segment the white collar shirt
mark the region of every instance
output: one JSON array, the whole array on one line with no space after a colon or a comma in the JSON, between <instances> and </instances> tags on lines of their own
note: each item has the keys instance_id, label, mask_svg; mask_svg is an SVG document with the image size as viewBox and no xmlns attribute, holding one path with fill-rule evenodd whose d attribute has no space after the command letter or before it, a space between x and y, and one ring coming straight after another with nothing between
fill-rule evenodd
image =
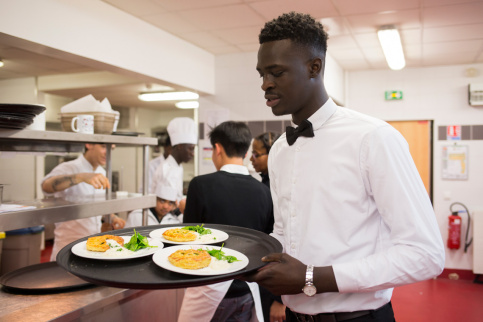
<instances>
[{"instance_id":1,"label":"white collar shirt","mask_svg":"<svg viewBox=\"0 0 483 322\"><path fill-rule=\"evenodd\" d=\"M306 264L333 266L339 293L321 293L311 297L302 294L282 296L284 303L294 311L307 314L375 309L390 301L393 287L427 279L440 273L444 264L444 250L441 236L429 198L409 152L408 146L401 134L385 122L337 105L330 99L308 119L313 124L314 138L301 137L290 147L284 134L274 143L269 155L268 164L275 219L273 236L281 242L286 253Z\"/></svg>"},{"instance_id":2,"label":"white collar shirt","mask_svg":"<svg viewBox=\"0 0 483 322\"><path fill-rule=\"evenodd\" d=\"M151 187L156 171L158 167L165 159L163 155L162 154L157 157L149 161L148 166L148 190L150 186Z\"/></svg>"},{"instance_id":3,"label":"white collar shirt","mask_svg":"<svg viewBox=\"0 0 483 322\"><path fill-rule=\"evenodd\" d=\"M229 164L224 164L220 169L220 171L224 171L230 173L240 174L245 175L249 175L249 171L247 167L243 165Z\"/></svg>"}]
</instances>

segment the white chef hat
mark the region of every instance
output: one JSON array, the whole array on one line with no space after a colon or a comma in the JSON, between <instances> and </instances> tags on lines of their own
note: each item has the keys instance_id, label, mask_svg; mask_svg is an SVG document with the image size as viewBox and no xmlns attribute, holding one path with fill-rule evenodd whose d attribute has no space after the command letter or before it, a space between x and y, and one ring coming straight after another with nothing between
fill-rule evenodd
<instances>
[{"instance_id":1,"label":"white chef hat","mask_svg":"<svg viewBox=\"0 0 483 322\"><path fill-rule=\"evenodd\" d=\"M177 199L177 194L176 189L166 184L161 184L156 185L155 195L159 198L170 201L176 201Z\"/></svg>"},{"instance_id":2,"label":"white chef hat","mask_svg":"<svg viewBox=\"0 0 483 322\"><path fill-rule=\"evenodd\" d=\"M171 145L174 146L180 144L197 144L197 136L196 125L193 119L186 117L177 117L170 121L167 128L168 133L171 141Z\"/></svg>"}]
</instances>

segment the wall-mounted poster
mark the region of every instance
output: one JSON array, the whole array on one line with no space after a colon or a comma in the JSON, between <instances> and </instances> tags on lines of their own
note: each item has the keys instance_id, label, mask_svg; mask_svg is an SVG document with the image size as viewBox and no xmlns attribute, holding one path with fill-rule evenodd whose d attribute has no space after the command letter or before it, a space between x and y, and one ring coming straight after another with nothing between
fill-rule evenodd
<instances>
[{"instance_id":1,"label":"wall-mounted poster","mask_svg":"<svg viewBox=\"0 0 483 322\"><path fill-rule=\"evenodd\" d=\"M459 180L468 180L468 146L454 145L448 146L443 146L442 155L442 179Z\"/></svg>"}]
</instances>

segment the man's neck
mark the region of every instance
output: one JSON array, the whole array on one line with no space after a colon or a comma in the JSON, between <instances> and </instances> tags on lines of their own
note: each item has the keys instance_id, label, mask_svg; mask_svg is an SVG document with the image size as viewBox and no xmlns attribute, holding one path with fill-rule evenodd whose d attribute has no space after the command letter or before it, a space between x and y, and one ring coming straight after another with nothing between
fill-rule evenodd
<instances>
[{"instance_id":1,"label":"man's neck","mask_svg":"<svg viewBox=\"0 0 483 322\"><path fill-rule=\"evenodd\" d=\"M100 164L98 164L91 159L93 158L89 158L91 157L86 153L83 155L84 157L89 163L92 167L94 171L96 170L99 165Z\"/></svg>"},{"instance_id":2,"label":"man's neck","mask_svg":"<svg viewBox=\"0 0 483 322\"><path fill-rule=\"evenodd\" d=\"M238 157L234 157L230 158L229 157L225 157L222 161L222 166L230 164L236 165L240 165L243 166L243 159Z\"/></svg>"}]
</instances>

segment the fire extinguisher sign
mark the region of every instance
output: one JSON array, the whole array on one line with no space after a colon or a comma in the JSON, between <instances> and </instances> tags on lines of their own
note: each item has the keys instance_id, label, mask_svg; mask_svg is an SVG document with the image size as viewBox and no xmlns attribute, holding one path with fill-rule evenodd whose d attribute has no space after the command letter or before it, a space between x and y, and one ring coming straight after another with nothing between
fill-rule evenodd
<instances>
[{"instance_id":1,"label":"fire extinguisher sign","mask_svg":"<svg viewBox=\"0 0 483 322\"><path fill-rule=\"evenodd\" d=\"M461 126L459 125L451 125L447 126L447 140L461 140Z\"/></svg>"}]
</instances>

